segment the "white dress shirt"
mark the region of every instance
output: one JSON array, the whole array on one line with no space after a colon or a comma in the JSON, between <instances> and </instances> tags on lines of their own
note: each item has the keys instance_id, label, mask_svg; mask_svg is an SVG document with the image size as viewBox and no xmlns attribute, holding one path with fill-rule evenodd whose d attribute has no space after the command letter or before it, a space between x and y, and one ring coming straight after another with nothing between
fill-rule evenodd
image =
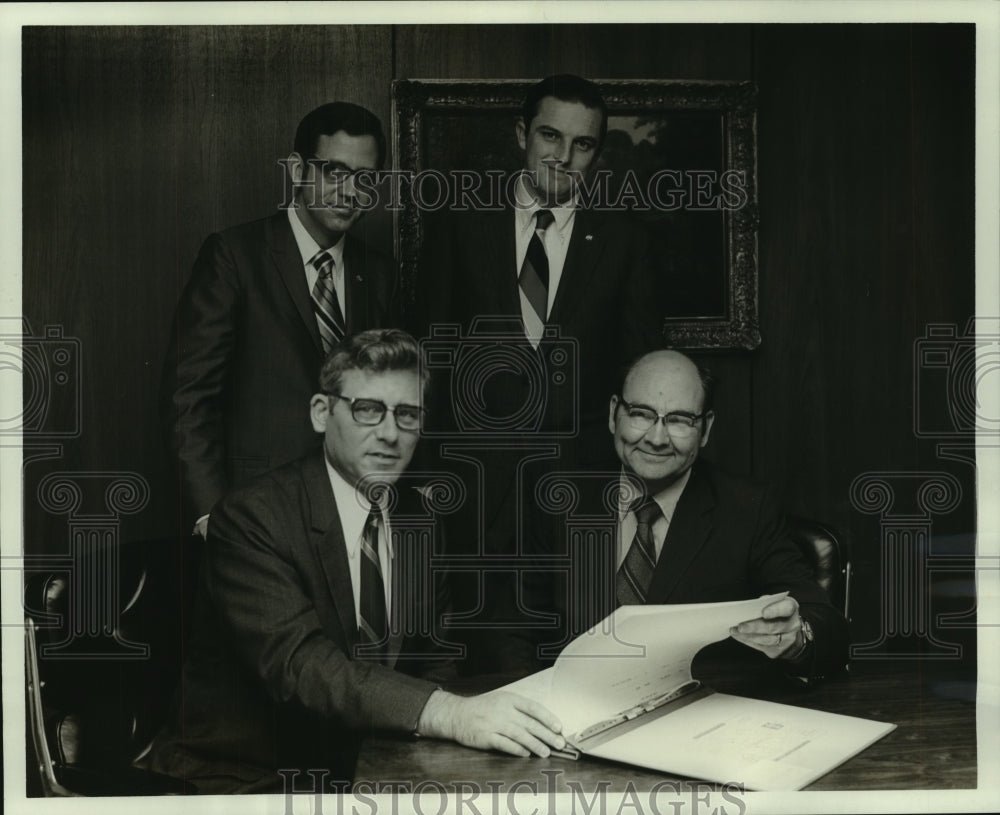
<instances>
[{"instance_id":1,"label":"white dress shirt","mask_svg":"<svg viewBox=\"0 0 1000 815\"><path fill-rule=\"evenodd\" d=\"M308 232L298 216L299 209L287 209L288 215L293 233L302 261L306 277L308 292L311 294L318 278L319 270L313 266L313 260L323 248L330 253L333 258L335 264L332 276L342 316L347 317L345 286L346 275L343 254L345 240L343 236L336 244L330 247L320 247Z\"/></svg>"},{"instance_id":2,"label":"white dress shirt","mask_svg":"<svg viewBox=\"0 0 1000 815\"><path fill-rule=\"evenodd\" d=\"M326 459L326 466L340 519L348 558L356 618L360 620L361 582L361 543L365 525L371 508L371 503L340 475ZM385 592L387 619L390 619L391 607L391 573L393 557L390 528L385 513L380 508L381 522L379 528L378 553Z\"/></svg>"},{"instance_id":3,"label":"white dress shirt","mask_svg":"<svg viewBox=\"0 0 1000 815\"><path fill-rule=\"evenodd\" d=\"M658 562L677 503L690 477L690 469L675 482L651 497L658 504L663 515L654 522L652 532L656 558ZM630 510L627 500L619 508L617 551L617 566L620 568L632 543L638 526L635 512ZM632 479L628 479L623 472L619 494L624 498L635 493Z\"/></svg>"}]
</instances>

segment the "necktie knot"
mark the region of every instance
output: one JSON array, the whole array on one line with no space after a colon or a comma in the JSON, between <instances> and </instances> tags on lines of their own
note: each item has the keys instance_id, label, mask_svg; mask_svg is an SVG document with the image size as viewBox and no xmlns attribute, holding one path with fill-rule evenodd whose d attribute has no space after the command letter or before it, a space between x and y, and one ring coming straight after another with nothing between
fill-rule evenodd
<instances>
[{"instance_id":1,"label":"necktie knot","mask_svg":"<svg viewBox=\"0 0 1000 815\"><path fill-rule=\"evenodd\" d=\"M554 222L554 215L550 210L544 209L540 209L535 213L536 223L536 229L544 231Z\"/></svg>"},{"instance_id":2,"label":"necktie knot","mask_svg":"<svg viewBox=\"0 0 1000 815\"><path fill-rule=\"evenodd\" d=\"M662 513L660 507L653 499L648 496L644 496L633 504L632 509L635 513L638 524L651 527Z\"/></svg>"},{"instance_id":3,"label":"necktie knot","mask_svg":"<svg viewBox=\"0 0 1000 815\"><path fill-rule=\"evenodd\" d=\"M331 254L326 251L322 251L313 259L313 264L317 271L320 279L331 277L335 263Z\"/></svg>"}]
</instances>

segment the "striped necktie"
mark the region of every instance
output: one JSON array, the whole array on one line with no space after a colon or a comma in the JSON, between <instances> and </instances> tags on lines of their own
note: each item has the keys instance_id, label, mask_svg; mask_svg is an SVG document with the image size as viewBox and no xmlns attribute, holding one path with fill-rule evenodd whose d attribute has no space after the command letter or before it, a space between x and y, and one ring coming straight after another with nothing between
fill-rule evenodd
<instances>
[{"instance_id":1,"label":"striped necktie","mask_svg":"<svg viewBox=\"0 0 1000 815\"><path fill-rule=\"evenodd\" d=\"M373 504L366 521L361 540L359 637L360 642L373 645L382 644L380 661L384 662L387 639L387 617L384 585L378 552L378 538L381 515L378 505Z\"/></svg>"},{"instance_id":2,"label":"striped necktie","mask_svg":"<svg viewBox=\"0 0 1000 815\"><path fill-rule=\"evenodd\" d=\"M657 502L646 496L634 510L637 521L636 532L626 556L617 573L616 582L616 595L620 605L635 604L644 604L655 566L656 558L652 527L663 514Z\"/></svg>"},{"instance_id":3,"label":"striped necktie","mask_svg":"<svg viewBox=\"0 0 1000 815\"><path fill-rule=\"evenodd\" d=\"M324 354L329 354L330 350L342 340L345 334L345 320L339 304L333 278L335 262L331 254L323 250L311 261L319 274L312 291L312 302L323 346Z\"/></svg>"},{"instance_id":4,"label":"striped necktie","mask_svg":"<svg viewBox=\"0 0 1000 815\"><path fill-rule=\"evenodd\" d=\"M533 317L544 326L547 316L549 272L548 260L541 237L554 220L552 212L541 208L535 213L536 223L518 279L519 285L534 314L524 314L526 323L534 322Z\"/></svg>"}]
</instances>

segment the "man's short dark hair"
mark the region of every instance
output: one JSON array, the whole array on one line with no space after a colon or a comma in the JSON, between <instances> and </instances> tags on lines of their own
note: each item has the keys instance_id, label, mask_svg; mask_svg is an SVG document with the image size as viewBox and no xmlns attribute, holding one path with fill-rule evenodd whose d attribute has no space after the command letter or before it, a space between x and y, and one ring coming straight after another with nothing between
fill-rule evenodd
<instances>
[{"instance_id":1,"label":"man's short dark hair","mask_svg":"<svg viewBox=\"0 0 1000 815\"><path fill-rule=\"evenodd\" d=\"M348 370L359 370L371 373L382 373L388 371L409 371L420 372L422 389L426 393L429 377L429 371L425 364L417 341L408 333L399 329L370 329L344 338L338 345L333 348L322 366L319 378L320 390L324 393L339 395L343 373Z\"/></svg>"},{"instance_id":2,"label":"man's short dark hair","mask_svg":"<svg viewBox=\"0 0 1000 815\"><path fill-rule=\"evenodd\" d=\"M601 111L600 146L603 146L608 126L607 120L608 116L607 106L597 86L592 82L576 75L562 74L545 78L530 88L526 96L522 110L525 132L530 132L530 122L537 114L540 103L546 97L553 97L563 102L572 102L579 103L588 108Z\"/></svg>"},{"instance_id":3,"label":"man's short dark hair","mask_svg":"<svg viewBox=\"0 0 1000 815\"><path fill-rule=\"evenodd\" d=\"M319 137L323 135L330 136L341 130L350 136L371 136L375 139L377 147L377 169L382 169L386 154L386 141L381 122L373 113L358 105L346 102L331 102L314 109L301 120L296 131L293 150L306 160L315 158Z\"/></svg>"}]
</instances>

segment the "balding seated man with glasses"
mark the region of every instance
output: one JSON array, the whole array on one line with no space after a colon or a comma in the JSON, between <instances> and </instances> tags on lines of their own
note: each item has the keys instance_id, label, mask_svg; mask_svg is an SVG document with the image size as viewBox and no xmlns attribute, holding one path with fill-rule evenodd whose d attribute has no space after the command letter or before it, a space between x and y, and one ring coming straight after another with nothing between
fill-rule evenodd
<instances>
[{"instance_id":1,"label":"balding seated man with glasses","mask_svg":"<svg viewBox=\"0 0 1000 815\"><path fill-rule=\"evenodd\" d=\"M775 661L792 675L811 678L834 672L847 663L848 624L812 577L812 570L786 532L784 518L770 489L728 474L698 458L714 425L712 377L680 352L660 350L642 356L629 368L619 393L611 397L608 422L621 472L567 474L562 491L553 480L539 486L535 500L539 510L526 550L521 611L535 614L536 627L525 626L503 644L509 667L523 671L537 669L555 657L561 646L611 613L617 605L722 602L787 591L789 596L766 607L761 618L744 622L734 628L724 648L755 658L743 645ZM575 495L574 516L592 518L597 541L603 540L598 529L614 529L613 546L597 547L585 569L543 569L539 563L569 562L565 500L566 495ZM558 620L557 630L536 626L544 612Z\"/></svg>"},{"instance_id":2,"label":"balding seated man with glasses","mask_svg":"<svg viewBox=\"0 0 1000 815\"><path fill-rule=\"evenodd\" d=\"M430 511L427 490L405 475L421 428L427 372L415 340L403 331L379 328L346 338L327 358L320 375L320 390L302 410L309 410L313 429L323 435L323 451L283 466L228 494L213 510L209 524L194 639L187 655L172 722L156 737L149 768L190 781L203 793L309 791L318 780L325 792L343 790L351 777L358 743L366 733L385 731L451 739L468 746L525 756L564 746L558 721L545 708L512 693L498 692L465 698L442 691L438 684L453 676L455 651L441 638L437 624L447 607L447 589L413 553L423 551L406 536L407 524L423 524Z\"/></svg>"}]
</instances>

